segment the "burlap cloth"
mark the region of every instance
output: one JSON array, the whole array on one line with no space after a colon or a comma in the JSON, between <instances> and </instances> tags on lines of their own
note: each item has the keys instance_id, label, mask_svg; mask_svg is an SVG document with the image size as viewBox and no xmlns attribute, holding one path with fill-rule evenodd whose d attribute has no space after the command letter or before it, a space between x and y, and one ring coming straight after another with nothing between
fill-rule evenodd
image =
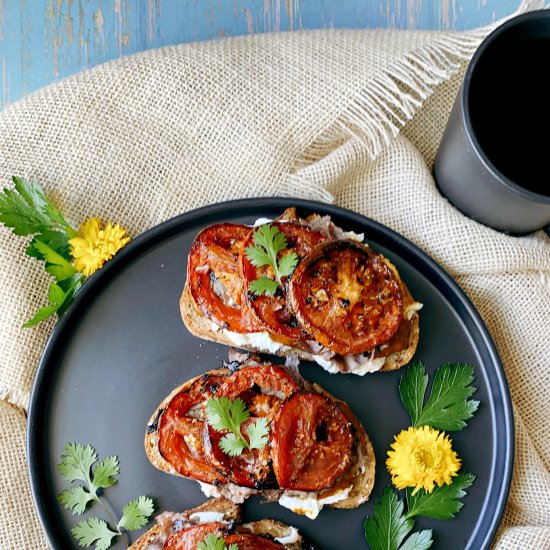
<instances>
[{"instance_id":1,"label":"burlap cloth","mask_svg":"<svg viewBox=\"0 0 550 550\"><path fill-rule=\"evenodd\" d=\"M550 239L542 232L520 238L505 236L465 218L437 193L429 169L468 60L489 28L467 33L364 31L320 31L263 35L158 49L107 64L39 91L0 113L0 180L4 186L14 173L39 181L74 225L94 214L120 223L135 235L179 213L210 203L241 197L283 195L332 201L382 222L422 247L445 268L472 299L489 328L504 364L513 397L517 435L515 472L509 501L496 543L497 549L550 548ZM45 300L48 278L39 264L23 255L25 242L0 228L0 399L0 493L0 532L2 549L41 548L47 546L31 502L25 463L25 413L39 357L54 323L47 323L31 330L20 327Z\"/></svg>"}]
</instances>

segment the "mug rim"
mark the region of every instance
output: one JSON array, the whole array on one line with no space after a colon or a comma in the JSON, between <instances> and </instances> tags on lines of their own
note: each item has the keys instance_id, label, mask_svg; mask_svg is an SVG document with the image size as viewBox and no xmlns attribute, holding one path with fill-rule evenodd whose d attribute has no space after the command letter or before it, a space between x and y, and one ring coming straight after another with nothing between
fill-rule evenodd
<instances>
[{"instance_id":1,"label":"mug rim","mask_svg":"<svg viewBox=\"0 0 550 550\"><path fill-rule=\"evenodd\" d=\"M467 135L472 143L473 148L488 171L497 179L512 191L526 198L538 203L550 204L550 195L544 195L530 190L517 184L497 168L489 158L481 146L473 129L470 113L468 106L468 99L470 92L471 81L474 72L480 59L491 44L497 38L519 24L535 20L546 19L550 22L550 9L542 9L529 12L513 17L505 22L490 33L482 42L475 52L470 61L465 74L461 92L461 96L462 114Z\"/></svg>"}]
</instances>

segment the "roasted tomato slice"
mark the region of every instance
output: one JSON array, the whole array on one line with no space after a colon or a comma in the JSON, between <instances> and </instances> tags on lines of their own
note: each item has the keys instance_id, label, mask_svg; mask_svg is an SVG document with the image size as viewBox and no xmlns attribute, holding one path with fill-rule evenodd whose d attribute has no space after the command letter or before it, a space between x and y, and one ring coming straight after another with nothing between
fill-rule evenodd
<instances>
[{"instance_id":1,"label":"roasted tomato slice","mask_svg":"<svg viewBox=\"0 0 550 550\"><path fill-rule=\"evenodd\" d=\"M257 296L246 292L247 302L249 306L263 324L267 327L269 332L277 336L279 340L290 344L301 340L304 335L293 314L288 307L285 289L279 289L274 296L261 295ZM271 225L275 227L287 237L287 248L279 254L278 258L293 250L300 259L307 254L313 247L327 238L322 233L314 231L304 225L294 223L272 222ZM255 267L244 252L246 248L253 245L253 231L251 231L243 246L243 252L240 257L240 267L245 289L248 289L251 282L263 276L275 279L273 269L268 266ZM283 277L284 284L287 277Z\"/></svg>"},{"instance_id":2,"label":"roasted tomato slice","mask_svg":"<svg viewBox=\"0 0 550 550\"><path fill-rule=\"evenodd\" d=\"M226 380L224 376L206 376L198 379L186 390L182 391L173 397L166 409L159 418L158 426L159 440L158 444L161 455L182 475L210 484L223 483L227 481L206 459L203 444L204 413L200 406L203 401L213 396L218 387Z\"/></svg>"},{"instance_id":3,"label":"roasted tomato slice","mask_svg":"<svg viewBox=\"0 0 550 550\"><path fill-rule=\"evenodd\" d=\"M282 544L256 534L233 534L223 538L227 547L232 544L236 544L239 550L274 550L286 548L283 544Z\"/></svg>"},{"instance_id":4,"label":"roasted tomato slice","mask_svg":"<svg viewBox=\"0 0 550 550\"><path fill-rule=\"evenodd\" d=\"M241 427L242 435L247 438L245 429L261 417L267 417L269 422L281 402L288 397L299 391L299 386L285 369L272 365L260 365L240 369L226 379L216 393L217 397L225 396L231 399L241 398L247 406L251 416ZM222 451L220 447L220 440L228 432L219 432L208 425L204 426L204 447L207 458L221 473L238 485L260 489L275 486L269 453L269 444L260 449L244 450L240 455L232 457Z\"/></svg>"},{"instance_id":5,"label":"roasted tomato slice","mask_svg":"<svg viewBox=\"0 0 550 550\"><path fill-rule=\"evenodd\" d=\"M339 354L356 354L368 351L389 340L396 331L402 318L402 295L399 282L395 274L380 255L353 241L333 241L320 244L298 265L289 282L289 297L291 306L304 330L320 343Z\"/></svg>"},{"instance_id":6,"label":"roasted tomato slice","mask_svg":"<svg viewBox=\"0 0 550 550\"><path fill-rule=\"evenodd\" d=\"M196 304L205 315L217 324L232 331L244 333L261 331L265 329L250 311L244 299L244 291L241 279L238 272L238 256L245 238L251 231L250 227L226 223L222 223L208 227L199 233L192 244L189 254L187 273L188 285L192 296Z\"/></svg>"},{"instance_id":7,"label":"roasted tomato slice","mask_svg":"<svg viewBox=\"0 0 550 550\"><path fill-rule=\"evenodd\" d=\"M338 405L325 396L311 393L300 393L289 398L278 412L273 423L272 452L273 467L278 484L281 488L305 491L318 491L331 486L334 482L349 466L351 459L351 451L354 441L351 424Z\"/></svg>"},{"instance_id":8,"label":"roasted tomato slice","mask_svg":"<svg viewBox=\"0 0 550 550\"><path fill-rule=\"evenodd\" d=\"M198 544L203 541L206 535L213 534L223 537L227 534L227 525L220 523L210 522L212 523L197 524L175 533L169 536L166 540L162 548L164 550L196 550Z\"/></svg>"}]
</instances>

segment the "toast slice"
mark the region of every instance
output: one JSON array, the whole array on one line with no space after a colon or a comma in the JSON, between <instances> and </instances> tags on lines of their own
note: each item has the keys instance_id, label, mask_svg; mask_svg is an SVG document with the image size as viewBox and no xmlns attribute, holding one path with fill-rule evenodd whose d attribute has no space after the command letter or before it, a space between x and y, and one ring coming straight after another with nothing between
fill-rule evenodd
<instances>
[{"instance_id":1,"label":"toast slice","mask_svg":"<svg viewBox=\"0 0 550 550\"><path fill-rule=\"evenodd\" d=\"M330 488L314 493L286 490L280 488L264 490L240 486L228 481L227 483L212 485L200 482L201 488L207 496L224 497L236 503L241 503L251 495L257 494L267 501L278 501L284 506L314 519L323 506L338 508L355 508L367 501L374 485L375 469L375 457L373 447L363 426L347 404L329 393L317 384L311 384L300 376L297 369L292 364L288 369L303 391L317 393L325 396L338 405L348 421L352 424L355 438L349 466L336 480ZM175 389L165 398L152 415L148 423L145 436L145 451L152 465L164 472L183 477L169 461L161 454L159 444L159 420L174 397L191 387L193 383L206 375L227 376L231 372L229 367L210 371L185 382Z\"/></svg>"},{"instance_id":2,"label":"toast slice","mask_svg":"<svg viewBox=\"0 0 550 550\"><path fill-rule=\"evenodd\" d=\"M297 529L279 521L268 519L247 523L241 523L241 507L225 498L216 498L207 501L199 506L178 513L166 512L157 516L157 524L144 533L130 548L130 550L160 550L170 535L189 527L210 521L217 521L227 525L228 532L249 533L266 537L282 544L287 550L313 550L317 548L310 543L306 543Z\"/></svg>"},{"instance_id":3,"label":"toast slice","mask_svg":"<svg viewBox=\"0 0 550 550\"><path fill-rule=\"evenodd\" d=\"M353 356L346 356L336 355L330 358L325 358L310 351L290 346L276 341L267 332L259 333L257 338L253 335L233 333L218 326L203 314L197 306L186 283L179 302L181 315L185 325L192 334L200 338L228 346L238 347L247 351L275 355L284 358L294 356L301 360L317 363L330 373L349 372L362 375L367 372L396 370L409 363L415 353L419 338L419 316L416 309L418 302L414 301L407 287L402 282L402 290L407 318L403 318L395 335L383 346L370 352L368 358L368 364L372 367L359 371L353 368Z\"/></svg>"}]
</instances>

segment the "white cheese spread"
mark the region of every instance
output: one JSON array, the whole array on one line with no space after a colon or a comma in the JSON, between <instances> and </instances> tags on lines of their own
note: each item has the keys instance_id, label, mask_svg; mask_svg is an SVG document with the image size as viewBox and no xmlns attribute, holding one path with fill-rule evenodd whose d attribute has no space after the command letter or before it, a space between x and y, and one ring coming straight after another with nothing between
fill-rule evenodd
<instances>
[{"instance_id":1,"label":"white cheese spread","mask_svg":"<svg viewBox=\"0 0 550 550\"><path fill-rule=\"evenodd\" d=\"M274 539L277 542L284 545L290 544L298 542L299 538L298 530L290 525L290 533L287 535L283 537L278 537Z\"/></svg>"},{"instance_id":2,"label":"white cheese spread","mask_svg":"<svg viewBox=\"0 0 550 550\"><path fill-rule=\"evenodd\" d=\"M207 512L196 512L190 515L189 518L193 523L208 523L212 522L221 523L229 523L223 518L225 518L224 514L221 512L205 511Z\"/></svg>"},{"instance_id":3,"label":"white cheese spread","mask_svg":"<svg viewBox=\"0 0 550 550\"><path fill-rule=\"evenodd\" d=\"M313 492L289 491L284 493L279 499L279 504L284 507L290 509L294 512L299 514L304 515L310 519L315 519L325 505L335 503L346 499L353 486L347 488L324 497L320 493Z\"/></svg>"}]
</instances>

